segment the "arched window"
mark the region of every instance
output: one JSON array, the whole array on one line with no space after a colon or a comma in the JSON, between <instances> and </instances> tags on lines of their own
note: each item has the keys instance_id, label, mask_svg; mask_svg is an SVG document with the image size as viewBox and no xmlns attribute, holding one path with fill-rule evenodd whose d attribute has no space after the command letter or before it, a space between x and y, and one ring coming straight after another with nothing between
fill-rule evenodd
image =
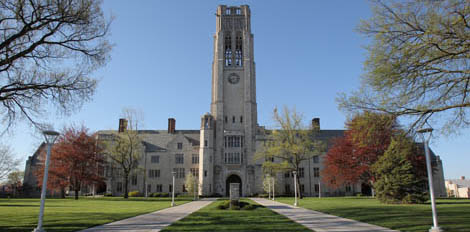
<instances>
[{"instance_id":1,"label":"arched window","mask_svg":"<svg viewBox=\"0 0 470 232\"><path fill-rule=\"evenodd\" d=\"M232 64L232 48L230 32L226 32L229 34L225 36L225 66L231 66Z\"/></svg>"},{"instance_id":2,"label":"arched window","mask_svg":"<svg viewBox=\"0 0 470 232\"><path fill-rule=\"evenodd\" d=\"M235 55L235 65L241 67L243 62L242 57L242 34L241 32L237 32L236 38Z\"/></svg>"}]
</instances>

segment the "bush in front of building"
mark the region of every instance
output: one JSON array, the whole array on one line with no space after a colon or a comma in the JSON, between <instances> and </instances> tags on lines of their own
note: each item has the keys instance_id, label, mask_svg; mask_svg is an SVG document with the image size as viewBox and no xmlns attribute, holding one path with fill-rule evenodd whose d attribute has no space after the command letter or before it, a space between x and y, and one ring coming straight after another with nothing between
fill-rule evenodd
<instances>
[{"instance_id":1,"label":"bush in front of building","mask_svg":"<svg viewBox=\"0 0 470 232\"><path fill-rule=\"evenodd\" d=\"M232 206L230 209L230 205L231 201L229 200L223 200L225 201L221 201L217 206L217 209L224 210L228 209L235 210L253 210L257 208L257 206L244 201L232 201Z\"/></svg>"},{"instance_id":2,"label":"bush in front of building","mask_svg":"<svg viewBox=\"0 0 470 232\"><path fill-rule=\"evenodd\" d=\"M142 193L141 193L138 191L131 191L133 192L129 192L129 197L142 197L143 196Z\"/></svg>"}]
</instances>

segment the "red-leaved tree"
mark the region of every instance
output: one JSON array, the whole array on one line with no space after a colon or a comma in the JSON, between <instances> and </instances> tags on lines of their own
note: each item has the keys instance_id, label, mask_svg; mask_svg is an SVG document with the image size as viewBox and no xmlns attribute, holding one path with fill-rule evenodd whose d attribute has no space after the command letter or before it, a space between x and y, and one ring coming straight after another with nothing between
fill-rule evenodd
<instances>
[{"instance_id":1,"label":"red-leaved tree","mask_svg":"<svg viewBox=\"0 0 470 232\"><path fill-rule=\"evenodd\" d=\"M353 152L354 149L352 143L345 137L339 137L332 140L332 146L329 150L324 161L324 165L325 167L322 171L322 175L323 181L332 187L337 188L344 185L348 183L354 183L357 179L358 173L357 169L352 168L356 164L352 162Z\"/></svg>"},{"instance_id":2,"label":"red-leaved tree","mask_svg":"<svg viewBox=\"0 0 470 232\"><path fill-rule=\"evenodd\" d=\"M392 136L396 135L400 130L395 117L391 115L368 112L356 115L353 119L346 123L347 129L342 137L335 139L332 146L327 153L322 172L323 179L330 187L337 188L345 184L361 182L370 185L374 182L374 176L371 171L371 167L389 146Z\"/></svg>"},{"instance_id":3,"label":"red-leaved tree","mask_svg":"<svg viewBox=\"0 0 470 232\"><path fill-rule=\"evenodd\" d=\"M71 191L75 191L75 199L78 199L78 193L83 185L87 185L101 183L104 178L99 174L102 169L104 160L101 154L102 149L93 133L89 133L87 128L81 126L80 128L70 127L64 129L57 141L53 146L51 154L51 159L49 168L48 185L48 189L59 190L63 193L65 188L69 187ZM36 173L39 185L42 185L43 169L42 167Z\"/></svg>"}]
</instances>

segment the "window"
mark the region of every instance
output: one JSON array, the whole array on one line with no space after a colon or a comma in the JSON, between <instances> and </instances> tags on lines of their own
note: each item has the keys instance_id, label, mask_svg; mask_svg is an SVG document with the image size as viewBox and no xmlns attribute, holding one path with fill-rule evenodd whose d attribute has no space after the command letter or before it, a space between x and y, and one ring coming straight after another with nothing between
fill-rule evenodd
<instances>
[{"instance_id":1,"label":"window","mask_svg":"<svg viewBox=\"0 0 470 232\"><path fill-rule=\"evenodd\" d=\"M184 162L184 154L176 154L175 157L175 163L178 164L183 164Z\"/></svg>"},{"instance_id":2,"label":"window","mask_svg":"<svg viewBox=\"0 0 470 232\"><path fill-rule=\"evenodd\" d=\"M159 163L159 156L157 155L153 156L151 156L151 163Z\"/></svg>"},{"instance_id":3,"label":"window","mask_svg":"<svg viewBox=\"0 0 470 232\"><path fill-rule=\"evenodd\" d=\"M175 178L184 178L185 174L185 169L183 168L173 168L173 172L175 172Z\"/></svg>"},{"instance_id":4,"label":"window","mask_svg":"<svg viewBox=\"0 0 470 232\"><path fill-rule=\"evenodd\" d=\"M314 189L315 187L315 192L319 192L319 184L315 184L315 186Z\"/></svg>"},{"instance_id":5,"label":"window","mask_svg":"<svg viewBox=\"0 0 470 232\"><path fill-rule=\"evenodd\" d=\"M237 8L236 11L236 13L237 15L241 15L241 9Z\"/></svg>"},{"instance_id":6,"label":"window","mask_svg":"<svg viewBox=\"0 0 470 232\"><path fill-rule=\"evenodd\" d=\"M315 177L317 178L320 177L320 172L319 168L313 168L314 176Z\"/></svg>"},{"instance_id":7,"label":"window","mask_svg":"<svg viewBox=\"0 0 470 232\"><path fill-rule=\"evenodd\" d=\"M238 152L228 152L224 154L226 155L225 156L224 159L226 164L239 164L241 160L240 157L240 153Z\"/></svg>"},{"instance_id":8,"label":"window","mask_svg":"<svg viewBox=\"0 0 470 232\"><path fill-rule=\"evenodd\" d=\"M314 156L313 159L313 163L319 163L319 156Z\"/></svg>"},{"instance_id":9,"label":"window","mask_svg":"<svg viewBox=\"0 0 470 232\"><path fill-rule=\"evenodd\" d=\"M232 118L232 123L235 123L236 122L235 117L234 115Z\"/></svg>"},{"instance_id":10,"label":"window","mask_svg":"<svg viewBox=\"0 0 470 232\"><path fill-rule=\"evenodd\" d=\"M207 147L208 145L208 141L206 140L204 140L204 146Z\"/></svg>"},{"instance_id":11,"label":"window","mask_svg":"<svg viewBox=\"0 0 470 232\"><path fill-rule=\"evenodd\" d=\"M240 123L243 123L243 116L240 116Z\"/></svg>"},{"instance_id":12,"label":"window","mask_svg":"<svg viewBox=\"0 0 470 232\"><path fill-rule=\"evenodd\" d=\"M137 175L133 175L131 178L131 183L133 186L137 185Z\"/></svg>"},{"instance_id":13,"label":"window","mask_svg":"<svg viewBox=\"0 0 470 232\"><path fill-rule=\"evenodd\" d=\"M199 154L192 154L192 164L198 164L199 162Z\"/></svg>"},{"instance_id":14,"label":"window","mask_svg":"<svg viewBox=\"0 0 470 232\"><path fill-rule=\"evenodd\" d=\"M229 147L243 147L243 136L225 136L224 139L224 145L226 148Z\"/></svg>"},{"instance_id":15,"label":"window","mask_svg":"<svg viewBox=\"0 0 470 232\"><path fill-rule=\"evenodd\" d=\"M231 11L230 12L230 8L227 8L225 12L226 15L230 15Z\"/></svg>"},{"instance_id":16,"label":"window","mask_svg":"<svg viewBox=\"0 0 470 232\"><path fill-rule=\"evenodd\" d=\"M147 193L151 192L151 184L148 184L147 187L147 191L146 189Z\"/></svg>"},{"instance_id":17,"label":"window","mask_svg":"<svg viewBox=\"0 0 470 232\"><path fill-rule=\"evenodd\" d=\"M183 149L183 143L177 143L177 149L179 150Z\"/></svg>"},{"instance_id":18,"label":"window","mask_svg":"<svg viewBox=\"0 0 470 232\"><path fill-rule=\"evenodd\" d=\"M291 192L290 187L289 183L288 185L287 183L285 186L285 193L289 194Z\"/></svg>"},{"instance_id":19,"label":"window","mask_svg":"<svg viewBox=\"0 0 470 232\"><path fill-rule=\"evenodd\" d=\"M123 182L117 182L117 190L116 188L117 192L122 192L123 189L121 188L123 188L122 183Z\"/></svg>"},{"instance_id":20,"label":"window","mask_svg":"<svg viewBox=\"0 0 470 232\"><path fill-rule=\"evenodd\" d=\"M304 176L304 168L299 168L299 173L298 174L299 178L303 178Z\"/></svg>"},{"instance_id":21,"label":"window","mask_svg":"<svg viewBox=\"0 0 470 232\"><path fill-rule=\"evenodd\" d=\"M241 32L237 32L236 38L235 55L235 65L241 67L243 62L242 57L242 36Z\"/></svg>"},{"instance_id":22,"label":"window","mask_svg":"<svg viewBox=\"0 0 470 232\"><path fill-rule=\"evenodd\" d=\"M163 192L162 187L162 185L161 184L157 184L156 187L156 192Z\"/></svg>"},{"instance_id":23,"label":"window","mask_svg":"<svg viewBox=\"0 0 470 232\"><path fill-rule=\"evenodd\" d=\"M152 170L148 170L148 177L151 178L159 178L160 176L160 170L156 169L154 170L150 169Z\"/></svg>"},{"instance_id":24,"label":"window","mask_svg":"<svg viewBox=\"0 0 470 232\"><path fill-rule=\"evenodd\" d=\"M204 177L207 177L207 170L204 170Z\"/></svg>"},{"instance_id":25,"label":"window","mask_svg":"<svg viewBox=\"0 0 470 232\"><path fill-rule=\"evenodd\" d=\"M285 178L289 178L290 176L290 172L289 171L284 173L286 174L285 175L284 174Z\"/></svg>"},{"instance_id":26,"label":"window","mask_svg":"<svg viewBox=\"0 0 470 232\"><path fill-rule=\"evenodd\" d=\"M190 173L191 171L192 176L197 177L199 176L199 168L190 168Z\"/></svg>"},{"instance_id":27,"label":"window","mask_svg":"<svg viewBox=\"0 0 470 232\"><path fill-rule=\"evenodd\" d=\"M226 36L225 37L225 66L231 66L232 64L232 44L231 35L230 37L231 32L228 31Z\"/></svg>"},{"instance_id":28,"label":"window","mask_svg":"<svg viewBox=\"0 0 470 232\"><path fill-rule=\"evenodd\" d=\"M301 193L304 193L305 192L305 188L303 187L306 187L302 184L301 183L300 188Z\"/></svg>"}]
</instances>

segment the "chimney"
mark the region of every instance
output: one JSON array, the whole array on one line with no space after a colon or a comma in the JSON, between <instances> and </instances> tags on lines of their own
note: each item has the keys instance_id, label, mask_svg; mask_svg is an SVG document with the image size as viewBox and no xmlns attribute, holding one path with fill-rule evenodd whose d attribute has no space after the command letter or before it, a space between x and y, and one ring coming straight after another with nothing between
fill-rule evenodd
<instances>
[{"instance_id":1,"label":"chimney","mask_svg":"<svg viewBox=\"0 0 470 232\"><path fill-rule=\"evenodd\" d=\"M461 176L461 180L465 180L465 176Z\"/></svg>"},{"instance_id":2,"label":"chimney","mask_svg":"<svg viewBox=\"0 0 470 232\"><path fill-rule=\"evenodd\" d=\"M320 129L320 118L313 118L312 121L312 129L315 130L319 131Z\"/></svg>"},{"instance_id":3,"label":"chimney","mask_svg":"<svg viewBox=\"0 0 470 232\"><path fill-rule=\"evenodd\" d=\"M127 127L127 123L128 123L127 119L121 118L119 120L119 126L118 131L119 133L124 132L126 131Z\"/></svg>"},{"instance_id":4,"label":"chimney","mask_svg":"<svg viewBox=\"0 0 470 232\"><path fill-rule=\"evenodd\" d=\"M169 118L168 121L168 133L172 134L175 133L175 126L176 120L173 118Z\"/></svg>"}]
</instances>

